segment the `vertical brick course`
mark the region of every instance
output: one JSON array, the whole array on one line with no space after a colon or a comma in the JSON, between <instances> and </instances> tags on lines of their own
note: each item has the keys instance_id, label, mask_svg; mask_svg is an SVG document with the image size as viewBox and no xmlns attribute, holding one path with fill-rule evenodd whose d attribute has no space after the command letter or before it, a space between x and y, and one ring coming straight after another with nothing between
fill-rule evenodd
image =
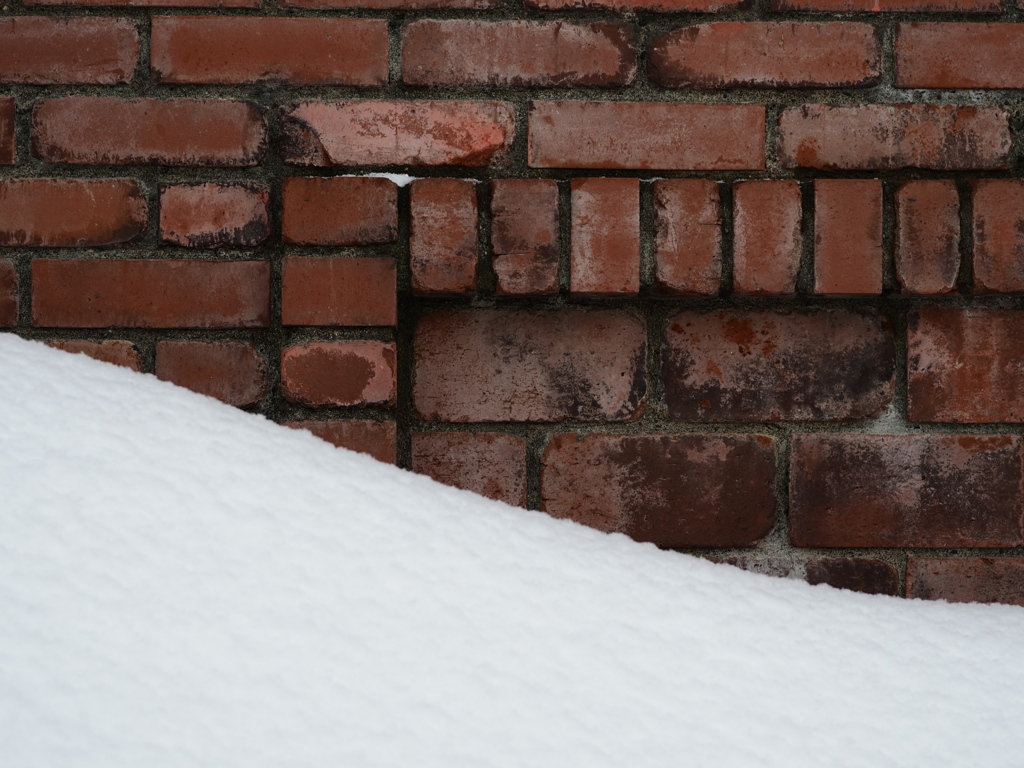
<instances>
[{"instance_id":1,"label":"vertical brick course","mask_svg":"<svg viewBox=\"0 0 1024 768\"><path fill-rule=\"evenodd\" d=\"M491 243L494 256L492 265L497 279L496 294L501 295L544 295L558 292L559 251L558 230L559 223L558 188L556 181L540 179L503 179L491 182Z\"/></svg>"},{"instance_id":2,"label":"vertical brick course","mask_svg":"<svg viewBox=\"0 0 1024 768\"><path fill-rule=\"evenodd\" d=\"M720 193L716 182L692 179L658 180L653 183L655 212L654 236L655 282L660 293L688 296L715 295L720 291L722 274Z\"/></svg>"},{"instance_id":3,"label":"vertical brick course","mask_svg":"<svg viewBox=\"0 0 1024 768\"><path fill-rule=\"evenodd\" d=\"M733 220L734 238L733 261L733 288L738 294L761 296L786 296L795 293L801 254L802 203L799 185L794 181L746 181L733 184Z\"/></svg>"},{"instance_id":4,"label":"vertical brick course","mask_svg":"<svg viewBox=\"0 0 1024 768\"><path fill-rule=\"evenodd\" d=\"M410 191L411 225L409 248L413 292L422 295L456 295L473 293L476 287L478 255L477 240L478 206L476 184L471 181L455 179L421 179L412 182Z\"/></svg>"},{"instance_id":5,"label":"vertical brick course","mask_svg":"<svg viewBox=\"0 0 1024 768\"><path fill-rule=\"evenodd\" d=\"M883 233L882 184L879 180L844 180L817 179L814 188L815 201L814 288L816 293L832 295L876 295L882 292L883 267L882 238Z\"/></svg>"},{"instance_id":6,"label":"vertical brick course","mask_svg":"<svg viewBox=\"0 0 1024 768\"><path fill-rule=\"evenodd\" d=\"M572 237L570 282L572 294L594 296L634 295L639 291L640 274L639 211L639 182L634 179L580 178L572 181Z\"/></svg>"},{"instance_id":7,"label":"vertical brick course","mask_svg":"<svg viewBox=\"0 0 1024 768\"><path fill-rule=\"evenodd\" d=\"M897 278L903 292L913 294L948 294L955 290L960 264L960 241L959 198L954 182L947 180L925 180L903 183L897 189L895 199L896 228L895 233L895 259Z\"/></svg>"}]
</instances>

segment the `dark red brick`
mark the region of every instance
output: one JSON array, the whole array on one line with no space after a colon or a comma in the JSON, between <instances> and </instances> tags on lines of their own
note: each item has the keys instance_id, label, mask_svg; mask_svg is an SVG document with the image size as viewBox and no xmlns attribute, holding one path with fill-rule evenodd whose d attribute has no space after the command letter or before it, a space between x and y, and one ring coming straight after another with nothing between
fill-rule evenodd
<instances>
[{"instance_id":1,"label":"dark red brick","mask_svg":"<svg viewBox=\"0 0 1024 768\"><path fill-rule=\"evenodd\" d=\"M534 101L530 103L528 153L530 166L544 168L706 170L762 170L765 166L765 106L757 104L728 104L653 102Z\"/></svg>"},{"instance_id":2,"label":"dark red brick","mask_svg":"<svg viewBox=\"0 0 1024 768\"><path fill-rule=\"evenodd\" d=\"M17 325L19 305L18 278L14 265L8 261L0 261L0 327L12 327Z\"/></svg>"},{"instance_id":3,"label":"dark red brick","mask_svg":"<svg viewBox=\"0 0 1024 768\"><path fill-rule=\"evenodd\" d=\"M500 6L505 0L282 0L281 5L285 7L292 7L314 9L398 10L444 9L463 10L484 10Z\"/></svg>"},{"instance_id":4,"label":"dark red brick","mask_svg":"<svg viewBox=\"0 0 1024 768\"><path fill-rule=\"evenodd\" d=\"M515 129L514 111L509 103L490 101L404 101L300 102L285 108L282 115L282 155L286 163L311 166L422 165L449 165L479 167L502 163L513 140Z\"/></svg>"},{"instance_id":5,"label":"dark red brick","mask_svg":"<svg viewBox=\"0 0 1024 768\"><path fill-rule=\"evenodd\" d=\"M287 243L302 245L360 245L394 242L397 238L398 217L397 208L397 186L387 178L351 177L336 177L320 178L288 177L282 181L282 239Z\"/></svg>"},{"instance_id":6,"label":"dark red brick","mask_svg":"<svg viewBox=\"0 0 1024 768\"><path fill-rule=\"evenodd\" d=\"M525 0L526 7L544 10L607 10L624 13L649 12L662 12L666 13L683 12L693 12L704 13L738 9L747 4L747 0Z\"/></svg>"},{"instance_id":7,"label":"dark red brick","mask_svg":"<svg viewBox=\"0 0 1024 768\"><path fill-rule=\"evenodd\" d=\"M795 293L801 255L801 230L802 214L801 191L797 182L790 180L740 181L733 184L733 224L734 238L733 261L733 288L737 294L761 296L789 296Z\"/></svg>"},{"instance_id":8,"label":"dark red brick","mask_svg":"<svg viewBox=\"0 0 1024 768\"><path fill-rule=\"evenodd\" d=\"M27 178L0 180L0 246L34 246L57 247L109 246L130 243L142 235L146 227L147 205L137 182L129 179L77 180Z\"/></svg>"},{"instance_id":9,"label":"dark red brick","mask_svg":"<svg viewBox=\"0 0 1024 768\"><path fill-rule=\"evenodd\" d=\"M513 21L439 20L428 19L413 22L404 28L402 47L402 74L405 84L420 86L613 86L630 84L636 72L636 40L632 26L620 23L599 22L586 24L573 24L560 21Z\"/></svg>"},{"instance_id":10,"label":"dark red brick","mask_svg":"<svg viewBox=\"0 0 1024 768\"><path fill-rule=\"evenodd\" d=\"M478 213L476 183L470 180L454 179L417 179L410 184L411 227L409 245L412 292L419 295L457 295L474 293L476 286L478 253L477 232Z\"/></svg>"},{"instance_id":11,"label":"dark red brick","mask_svg":"<svg viewBox=\"0 0 1024 768\"><path fill-rule=\"evenodd\" d=\"M899 184L895 197L896 224L895 233L895 261L897 277L903 293L918 294L946 294L954 292L960 265L959 243L960 239L959 199L955 182L951 180L918 180Z\"/></svg>"},{"instance_id":12,"label":"dark red brick","mask_svg":"<svg viewBox=\"0 0 1024 768\"><path fill-rule=\"evenodd\" d=\"M900 88L973 89L1024 89L1024 23L933 23L915 22L897 24L895 47L895 68L896 86Z\"/></svg>"},{"instance_id":13,"label":"dark red brick","mask_svg":"<svg viewBox=\"0 0 1024 768\"><path fill-rule=\"evenodd\" d=\"M11 165L17 162L16 112L16 102L14 98L0 98L0 165Z\"/></svg>"},{"instance_id":14,"label":"dark red brick","mask_svg":"<svg viewBox=\"0 0 1024 768\"><path fill-rule=\"evenodd\" d=\"M638 179L614 178L576 178L571 181L571 213L572 219L570 285L573 294L595 296L635 295L639 292L640 272L640 187Z\"/></svg>"},{"instance_id":15,"label":"dark red brick","mask_svg":"<svg viewBox=\"0 0 1024 768\"><path fill-rule=\"evenodd\" d=\"M160 237L165 243L192 248L253 248L263 243L271 235L268 212L269 192L263 185L208 182L208 183L160 185Z\"/></svg>"},{"instance_id":16,"label":"dark red brick","mask_svg":"<svg viewBox=\"0 0 1024 768\"><path fill-rule=\"evenodd\" d=\"M928 558L924 557L909 557L907 565L907 598L942 600L955 603L1000 603L1024 607L1024 558L957 557Z\"/></svg>"},{"instance_id":17,"label":"dark red brick","mask_svg":"<svg viewBox=\"0 0 1024 768\"><path fill-rule=\"evenodd\" d=\"M369 455L379 461L392 464L396 462L397 431L395 421L380 421L365 419L347 419L345 420L304 420L283 422L288 427L307 430L323 440L338 447Z\"/></svg>"},{"instance_id":18,"label":"dark red brick","mask_svg":"<svg viewBox=\"0 0 1024 768\"><path fill-rule=\"evenodd\" d=\"M997 0L770 0L770 6L773 11L812 11L832 13L859 12L920 12L989 13L997 13L1002 11L1002 3Z\"/></svg>"},{"instance_id":19,"label":"dark red brick","mask_svg":"<svg viewBox=\"0 0 1024 768\"><path fill-rule=\"evenodd\" d=\"M281 385L283 397L288 401L312 407L372 405L393 406L396 395L396 349L393 343L369 340L358 341L316 342L287 347L282 351L281 368Z\"/></svg>"},{"instance_id":20,"label":"dark red brick","mask_svg":"<svg viewBox=\"0 0 1024 768\"><path fill-rule=\"evenodd\" d=\"M1022 481L1021 437L1008 435L942 435L808 434L793 436L792 445L789 525L792 544L803 547L1012 547L1024 543L1021 525Z\"/></svg>"},{"instance_id":21,"label":"dark red brick","mask_svg":"<svg viewBox=\"0 0 1024 768\"><path fill-rule=\"evenodd\" d=\"M742 22L732 21L687 26L655 37L651 44L649 71L651 81L662 86L711 89L737 87L771 88L794 87L846 87L876 83L881 75L881 45L874 25L849 22Z\"/></svg>"},{"instance_id":22,"label":"dark red brick","mask_svg":"<svg viewBox=\"0 0 1024 768\"><path fill-rule=\"evenodd\" d=\"M85 84L108 85L131 82L140 52L139 35L134 23L126 19L93 17L57 18L38 16L9 16L0 20L0 48L4 53L0 58L0 83L21 83L35 85L62 84Z\"/></svg>"},{"instance_id":23,"label":"dark red brick","mask_svg":"<svg viewBox=\"0 0 1024 768\"><path fill-rule=\"evenodd\" d=\"M24 0L25 6L66 6L70 5L83 6L143 7L173 7L216 8L222 7L231 8L260 8L262 0Z\"/></svg>"},{"instance_id":24,"label":"dark red brick","mask_svg":"<svg viewBox=\"0 0 1024 768\"><path fill-rule=\"evenodd\" d=\"M1009 167L1011 140L1008 109L1000 106L962 106L927 104L831 106L820 103L784 109L780 118L778 148L780 163L785 168L803 168L847 170L892 170L911 168L942 170L1003 169Z\"/></svg>"},{"instance_id":25,"label":"dark red brick","mask_svg":"<svg viewBox=\"0 0 1024 768\"><path fill-rule=\"evenodd\" d=\"M438 482L466 490L519 507L526 507L526 443L522 438L506 433L431 433L413 432L412 437L412 471L429 476Z\"/></svg>"},{"instance_id":26,"label":"dark red brick","mask_svg":"<svg viewBox=\"0 0 1024 768\"><path fill-rule=\"evenodd\" d=\"M558 185L554 180L536 179L502 179L491 182L491 242L494 255L493 268L497 279L496 294L501 295L544 295L558 293L559 250L558 233Z\"/></svg>"},{"instance_id":27,"label":"dark red brick","mask_svg":"<svg viewBox=\"0 0 1024 768\"><path fill-rule=\"evenodd\" d=\"M875 179L815 179L814 183L815 213L814 273L815 279L815 293L837 295L881 295L883 284L882 219L882 181Z\"/></svg>"},{"instance_id":28,"label":"dark red brick","mask_svg":"<svg viewBox=\"0 0 1024 768\"><path fill-rule=\"evenodd\" d=\"M662 179L653 182L655 214L654 229L655 282L659 292L686 296L717 295L720 289L722 273L720 192L718 184L711 181L692 179Z\"/></svg>"},{"instance_id":29,"label":"dark red brick","mask_svg":"<svg viewBox=\"0 0 1024 768\"><path fill-rule=\"evenodd\" d=\"M775 447L772 438L759 435L638 435L562 434L553 437L542 458L541 484L542 510L558 518L568 518L607 532L621 532L639 541L652 542L664 548L751 546L770 532L775 525Z\"/></svg>"},{"instance_id":30,"label":"dark red brick","mask_svg":"<svg viewBox=\"0 0 1024 768\"><path fill-rule=\"evenodd\" d=\"M385 19L265 17L152 16L151 71L155 82L186 84L237 84L270 81L301 85L383 86L388 82L388 33Z\"/></svg>"},{"instance_id":31,"label":"dark red brick","mask_svg":"<svg viewBox=\"0 0 1024 768\"><path fill-rule=\"evenodd\" d=\"M267 392L267 369L263 358L250 342L219 342L161 341L156 344L156 377L235 406L251 405L263 399Z\"/></svg>"},{"instance_id":32,"label":"dark red brick","mask_svg":"<svg viewBox=\"0 0 1024 768\"><path fill-rule=\"evenodd\" d=\"M662 374L670 417L690 421L764 421L849 420L878 416L891 402L894 389L895 353L893 339L881 316L843 311L761 312L720 310L711 312L687 311L670 318L665 334Z\"/></svg>"},{"instance_id":33,"label":"dark red brick","mask_svg":"<svg viewBox=\"0 0 1024 768\"><path fill-rule=\"evenodd\" d=\"M414 353L413 402L418 418L433 421L471 422L500 421L546 422L574 419L589 421L637 420L643 413L647 389L645 375L646 333L641 320L620 311L592 311L570 308L555 311L480 310L435 312L421 319L416 329L413 344Z\"/></svg>"},{"instance_id":34,"label":"dark red brick","mask_svg":"<svg viewBox=\"0 0 1024 768\"><path fill-rule=\"evenodd\" d=\"M284 259L282 274L282 324L310 326L394 326L397 321L396 266L394 258L361 257L289 256Z\"/></svg>"},{"instance_id":35,"label":"dark red brick","mask_svg":"<svg viewBox=\"0 0 1024 768\"><path fill-rule=\"evenodd\" d=\"M980 180L972 182L974 244L974 288L976 292L1024 292L1024 182L1016 179Z\"/></svg>"},{"instance_id":36,"label":"dark red brick","mask_svg":"<svg viewBox=\"0 0 1024 768\"><path fill-rule=\"evenodd\" d=\"M264 110L251 102L221 99L173 99L89 97L70 97L36 101L33 111L32 151L36 157L51 163L105 165L116 164L185 165L229 167L255 166L262 160L267 148L267 124Z\"/></svg>"},{"instance_id":37,"label":"dark red brick","mask_svg":"<svg viewBox=\"0 0 1024 768\"><path fill-rule=\"evenodd\" d=\"M73 340L69 341L49 341L45 342L48 346L75 354L83 354L100 361L128 368L137 372L142 372L142 363L139 353L131 342L120 340L109 340L100 342Z\"/></svg>"},{"instance_id":38,"label":"dark red brick","mask_svg":"<svg viewBox=\"0 0 1024 768\"><path fill-rule=\"evenodd\" d=\"M79 327L209 328L264 327L269 326L269 264L264 261L229 261L110 259L35 259L32 263L32 302L33 324L38 327Z\"/></svg>"},{"instance_id":39,"label":"dark red brick","mask_svg":"<svg viewBox=\"0 0 1024 768\"><path fill-rule=\"evenodd\" d=\"M778 578L802 579L813 585L826 584L835 588L873 594L898 595L899 581L897 570L890 564L877 559L855 558L818 558L805 561L787 557L768 557L750 555L724 558L720 561L748 571Z\"/></svg>"}]
</instances>

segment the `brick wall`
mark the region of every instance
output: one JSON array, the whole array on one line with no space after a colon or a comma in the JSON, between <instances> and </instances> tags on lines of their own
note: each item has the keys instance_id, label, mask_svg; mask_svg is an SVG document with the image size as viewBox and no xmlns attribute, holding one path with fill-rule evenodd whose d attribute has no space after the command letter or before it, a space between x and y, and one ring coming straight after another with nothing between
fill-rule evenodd
<instances>
[{"instance_id":1,"label":"brick wall","mask_svg":"<svg viewBox=\"0 0 1024 768\"><path fill-rule=\"evenodd\" d=\"M377 0L9 0L0 13L0 325L18 334L153 374L449 483L606 530L766 572L868 591L945 599L1024 602L1024 178L1024 10L1002 0Z\"/></svg>"}]
</instances>

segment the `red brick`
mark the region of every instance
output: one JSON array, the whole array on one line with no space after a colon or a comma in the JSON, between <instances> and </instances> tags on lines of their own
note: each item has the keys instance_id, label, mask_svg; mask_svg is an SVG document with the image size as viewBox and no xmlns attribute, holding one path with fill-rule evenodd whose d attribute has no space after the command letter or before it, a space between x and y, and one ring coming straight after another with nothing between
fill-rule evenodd
<instances>
[{"instance_id":1,"label":"red brick","mask_svg":"<svg viewBox=\"0 0 1024 768\"><path fill-rule=\"evenodd\" d=\"M849 170L890 170L916 168L941 170L1002 169L1009 167L1011 140L1008 110L1000 106L985 107L919 104L839 106L809 104L784 110L779 121L778 153L782 167Z\"/></svg>"},{"instance_id":2,"label":"red brick","mask_svg":"<svg viewBox=\"0 0 1024 768\"><path fill-rule=\"evenodd\" d=\"M659 292L686 296L717 295L721 285L722 270L720 193L718 184L711 181L692 179L657 180L653 183L654 199L654 238L655 282Z\"/></svg>"},{"instance_id":3,"label":"red brick","mask_svg":"<svg viewBox=\"0 0 1024 768\"><path fill-rule=\"evenodd\" d=\"M1024 23L927 23L915 22L896 25L895 58L896 86L900 88L979 89L1024 89Z\"/></svg>"},{"instance_id":4,"label":"red brick","mask_svg":"<svg viewBox=\"0 0 1024 768\"><path fill-rule=\"evenodd\" d=\"M974 288L976 292L1024 292L1024 182L1016 179L979 180L972 182L974 246Z\"/></svg>"},{"instance_id":5,"label":"red brick","mask_svg":"<svg viewBox=\"0 0 1024 768\"><path fill-rule=\"evenodd\" d=\"M268 208L269 192L263 185L208 182L195 184L160 185L160 237L165 242L189 248L218 248L222 247L253 248L263 243L270 235Z\"/></svg>"},{"instance_id":6,"label":"red brick","mask_svg":"<svg viewBox=\"0 0 1024 768\"><path fill-rule=\"evenodd\" d=\"M651 542L666 548L751 546L770 532L775 524L775 450L773 438L759 435L591 435L564 434L554 436L542 458L541 490L542 510L558 518L568 518L607 532L621 532L638 541Z\"/></svg>"},{"instance_id":7,"label":"red brick","mask_svg":"<svg viewBox=\"0 0 1024 768\"><path fill-rule=\"evenodd\" d=\"M8 261L0 261L0 327L12 327L17 325L19 305L18 278L14 265Z\"/></svg>"},{"instance_id":8,"label":"red brick","mask_svg":"<svg viewBox=\"0 0 1024 768\"><path fill-rule=\"evenodd\" d=\"M839 87L872 84L880 79L881 48L877 30L870 24L846 22L803 23L785 22L718 22L684 27L655 37L651 44L649 71L651 81L661 86L694 88L763 87Z\"/></svg>"},{"instance_id":9,"label":"red brick","mask_svg":"<svg viewBox=\"0 0 1024 768\"><path fill-rule=\"evenodd\" d=\"M663 376L669 416L688 421L797 421L850 420L879 416L893 399L895 362L893 338L880 316L842 311L777 312L723 311L687 311L670 318L664 337Z\"/></svg>"},{"instance_id":10,"label":"red brick","mask_svg":"<svg viewBox=\"0 0 1024 768\"><path fill-rule=\"evenodd\" d=\"M388 40L387 21L382 19L258 17L152 16L151 63L152 76L156 82L190 84L242 84L269 80L299 85L382 86L388 82Z\"/></svg>"},{"instance_id":11,"label":"red brick","mask_svg":"<svg viewBox=\"0 0 1024 768\"><path fill-rule=\"evenodd\" d=\"M519 507L526 507L526 443L522 438L506 433L412 433L412 471L429 476L438 482L466 490Z\"/></svg>"},{"instance_id":12,"label":"red brick","mask_svg":"<svg viewBox=\"0 0 1024 768\"><path fill-rule=\"evenodd\" d=\"M36 179L0 179L0 246L76 247L117 245L132 242L142 235L146 227L147 205L136 181L128 179L87 180Z\"/></svg>"},{"instance_id":13,"label":"red brick","mask_svg":"<svg viewBox=\"0 0 1024 768\"><path fill-rule=\"evenodd\" d=\"M643 322L620 311L591 311L568 308L555 311L479 310L434 312L420 320L414 335L413 405L418 418L431 421L472 422L498 421L549 422L573 419L589 421L617 421L638 419L644 411L647 390L645 374L646 334Z\"/></svg>"},{"instance_id":14,"label":"red brick","mask_svg":"<svg viewBox=\"0 0 1024 768\"><path fill-rule=\"evenodd\" d=\"M390 406L394 404L396 395L396 349L393 343L369 340L360 341L316 342L287 347L282 351L281 366L281 382L282 394L286 400L312 407L375 405Z\"/></svg>"},{"instance_id":15,"label":"red brick","mask_svg":"<svg viewBox=\"0 0 1024 768\"><path fill-rule=\"evenodd\" d=\"M111 340L98 342L73 340L71 341L49 341L45 342L48 346L65 351L69 353L83 354L100 361L128 368L137 372L142 372L142 363L139 353L131 342L119 340Z\"/></svg>"},{"instance_id":16,"label":"red brick","mask_svg":"<svg viewBox=\"0 0 1024 768\"><path fill-rule=\"evenodd\" d=\"M644 12L712 12L737 9L749 5L749 0L525 0L525 7L544 10L607 10L625 13Z\"/></svg>"},{"instance_id":17,"label":"red brick","mask_svg":"<svg viewBox=\"0 0 1024 768\"><path fill-rule=\"evenodd\" d=\"M627 24L603 22L576 24L559 21L529 21L419 20L404 28L402 50L402 74L405 84L421 86L467 86L478 85L501 86L613 86L630 84L636 72L636 42L633 27Z\"/></svg>"},{"instance_id":18,"label":"red brick","mask_svg":"<svg viewBox=\"0 0 1024 768\"><path fill-rule=\"evenodd\" d=\"M802 249L801 233L802 215L801 191L798 182L790 180L767 181L744 181L733 184L733 222L734 238L733 269L733 289L737 294L763 296L787 296L795 294Z\"/></svg>"},{"instance_id":19,"label":"red brick","mask_svg":"<svg viewBox=\"0 0 1024 768\"><path fill-rule=\"evenodd\" d=\"M882 181L875 179L816 179L814 183L815 229L814 255L815 293L837 295L881 295L883 262L882 243Z\"/></svg>"},{"instance_id":20,"label":"red brick","mask_svg":"<svg viewBox=\"0 0 1024 768\"><path fill-rule=\"evenodd\" d=\"M344 420L305 420L284 422L285 426L298 429L305 429L323 440L341 448L366 454L381 462L396 464L397 446L397 429L394 421L380 421L364 419L348 419Z\"/></svg>"},{"instance_id":21,"label":"red brick","mask_svg":"<svg viewBox=\"0 0 1024 768\"><path fill-rule=\"evenodd\" d=\"M792 544L804 547L1010 547L1024 543L1021 525L1022 481L1021 437L1008 435L942 435L808 434L794 436L792 443L789 523Z\"/></svg>"},{"instance_id":22,"label":"red brick","mask_svg":"<svg viewBox=\"0 0 1024 768\"><path fill-rule=\"evenodd\" d=\"M87 17L59 18L24 16L0 18L0 49L5 53L0 59L0 83L21 83L37 85L56 84L89 84L108 85L131 82L140 52L139 35L134 23L126 19Z\"/></svg>"},{"instance_id":23,"label":"red brick","mask_svg":"<svg viewBox=\"0 0 1024 768\"><path fill-rule=\"evenodd\" d=\"M546 295L558 292L559 248L558 219L558 185L554 180L536 179L502 179L491 182L491 242L494 255L493 268L497 278L496 295Z\"/></svg>"},{"instance_id":24,"label":"red brick","mask_svg":"<svg viewBox=\"0 0 1024 768\"><path fill-rule=\"evenodd\" d=\"M208 328L265 327L269 325L269 264L264 261L224 261L117 259L35 259L32 264L32 302L33 324L38 327L79 327Z\"/></svg>"},{"instance_id":25,"label":"red brick","mask_svg":"<svg viewBox=\"0 0 1024 768\"><path fill-rule=\"evenodd\" d=\"M136 164L234 167L253 166L262 161L267 145L267 124L264 110L251 102L221 99L174 99L86 97L69 97L36 101L33 113L32 149L35 156L47 162L74 164Z\"/></svg>"},{"instance_id":26,"label":"red brick","mask_svg":"<svg viewBox=\"0 0 1024 768\"><path fill-rule=\"evenodd\" d=\"M942 600L955 603L1000 603L1024 607L1024 558L957 557L928 558L924 557L909 557L907 565L907 598Z\"/></svg>"},{"instance_id":27,"label":"red brick","mask_svg":"<svg viewBox=\"0 0 1024 768\"><path fill-rule=\"evenodd\" d=\"M479 167L502 162L514 139L515 121L513 107L505 102L445 101L376 101L338 102L308 101L286 107L282 116L282 155L286 163L314 166L415 165L449 165Z\"/></svg>"},{"instance_id":28,"label":"red brick","mask_svg":"<svg viewBox=\"0 0 1024 768\"><path fill-rule=\"evenodd\" d=\"M998 13L1002 11L1002 3L998 0L770 0L770 6L773 11L863 12L925 12Z\"/></svg>"},{"instance_id":29,"label":"red brick","mask_svg":"<svg viewBox=\"0 0 1024 768\"><path fill-rule=\"evenodd\" d=\"M898 186L895 197L896 224L895 231L895 261L897 278L904 293L917 294L948 294L955 290L960 264L959 244L960 240L959 197L953 180L919 180L904 183Z\"/></svg>"},{"instance_id":30,"label":"red brick","mask_svg":"<svg viewBox=\"0 0 1024 768\"><path fill-rule=\"evenodd\" d=\"M478 211L475 182L461 179L417 179L410 184L411 224L409 246L412 293L419 295L457 295L474 293L476 286L478 253L477 238Z\"/></svg>"},{"instance_id":31,"label":"red brick","mask_svg":"<svg viewBox=\"0 0 1024 768\"><path fill-rule=\"evenodd\" d=\"M16 111L16 102L14 98L0 98L0 165L8 165L17 163Z\"/></svg>"},{"instance_id":32,"label":"red brick","mask_svg":"<svg viewBox=\"0 0 1024 768\"><path fill-rule=\"evenodd\" d=\"M187 342L161 341L156 344L156 377L235 406L251 405L263 399L267 392L267 372L265 362L251 343L237 342Z\"/></svg>"},{"instance_id":33,"label":"red brick","mask_svg":"<svg viewBox=\"0 0 1024 768\"><path fill-rule=\"evenodd\" d=\"M740 556L725 558L721 561L748 571L778 578L802 579L813 585L826 584L835 588L873 594L897 595L899 590L898 573L892 565L881 560L861 558L818 558L805 561L792 558L777 557Z\"/></svg>"},{"instance_id":34,"label":"red brick","mask_svg":"<svg viewBox=\"0 0 1024 768\"><path fill-rule=\"evenodd\" d=\"M312 326L393 326L397 323L396 267L394 258L358 257L313 257L289 256L284 259L282 274L282 324Z\"/></svg>"},{"instance_id":35,"label":"red brick","mask_svg":"<svg viewBox=\"0 0 1024 768\"><path fill-rule=\"evenodd\" d=\"M919 422L984 423L1024 421L1024 315L1019 310L949 309L923 309L910 315L908 321L908 404L910 421Z\"/></svg>"},{"instance_id":36,"label":"red brick","mask_svg":"<svg viewBox=\"0 0 1024 768\"><path fill-rule=\"evenodd\" d=\"M397 238L398 217L397 208L397 188L393 182L384 178L347 177L315 178L291 177L282 181L282 238L284 242L302 245L360 245L394 242Z\"/></svg>"},{"instance_id":37,"label":"red brick","mask_svg":"<svg viewBox=\"0 0 1024 768\"><path fill-rule=\"evenodd\" d=\"M262 0L24 0L25 6L65 6L69 5L84 6L141 7L155 7L234 8L257 8L261 6Z\"/></svg>"},{"instance_id":38,"label":"red brick","mask_svg":"<svg viewBox=\"0 0 1024 768\"><path fill-rule=\"evenodd\" d=\"M485 10L497 7L503 4L504 0L281 0L281 6L314 9L401 10L441 9Z\"/></svg>"},{"instance_id":39,"label":"red brick","mask_svg":"<svg viewBox=\"0 0 1024 768\"><path fill-rule=\"evenodd\" d=\"M528 151L530 166L542 168L708 170L762 170L765 166L765 106L757 104L727 104L651 102L532 101L530 105Z\"/></svg>"},{"instance_id":40,"label":"red brick","mask_svg":"<svg viewBox=\"0 0 1024 768\"><path fill-rule=\"evenodd\" d=\"M639 222L639 180L622 178L576 178L571 181L571 205L572 223L570 284L572 293L579 295L600 296L635 295L639 292L640 266Z\"/></svg>"}]
</instances>

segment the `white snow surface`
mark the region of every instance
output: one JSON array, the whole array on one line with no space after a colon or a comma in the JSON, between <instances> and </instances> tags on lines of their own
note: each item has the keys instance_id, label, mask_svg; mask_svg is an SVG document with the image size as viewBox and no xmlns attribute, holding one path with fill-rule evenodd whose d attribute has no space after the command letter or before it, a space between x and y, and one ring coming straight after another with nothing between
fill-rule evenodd
<instances>
[{"instance_id":1,"label":"white snow surface","mask_svg":"<svg viewBox=\"0 0 1024 768\"><path fill-rule=\"evenodd\" d=\"M404 768L729 766L1021 766L1024 713L1024 610L1005 606L954 605L869 596L750 574L493 502L344 450L143 375L2 334L0 342L0 762L2 768L216 768L400 766Z\"/></svg>"}]
</instances>

